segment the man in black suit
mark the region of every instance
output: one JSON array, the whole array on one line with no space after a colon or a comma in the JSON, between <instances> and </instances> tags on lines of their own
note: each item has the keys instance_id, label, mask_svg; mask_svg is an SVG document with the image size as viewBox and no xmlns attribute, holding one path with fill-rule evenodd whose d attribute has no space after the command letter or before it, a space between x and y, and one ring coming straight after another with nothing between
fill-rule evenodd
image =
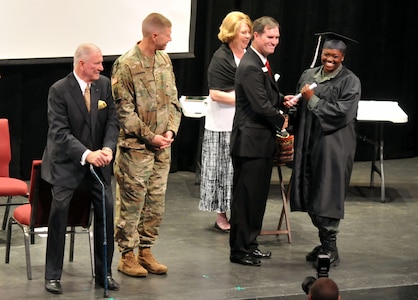
<instances>
[{"instance_id":1,"label":"man in black suit","mask_svg":"<svg viewBox=\"0 0 418 300\"><path fill-rule=\"evenodd\" d=\"M98 47L92 44L82 44L77 49L74 56L74 71L51 86L48 98L48 121L49 127L46 146L42 160L42 178L51 184L53 197L49 219L46 257L45 280L45 287L47 291L56 294L62 294L62 288L60 283L62 271L68 210L71 199L76 188L81 184L86 184L91 192L92 201L94 208L94 243L96 284L103 287L106 279L109 290L119 290L119 284L113 280L111 273L111 264L114 250L113 227L113 198L111 184L112 161L119 131L118 123L111 91L110 80L99 73L103 70L103 59L101 51ZM103 246L104 236L103 203L101 186L92 175L89 170L89 165L93 165L105 185L107 248L107 262L103 261L104 250ZM104 263L106 263L108 272L104 274Z\"/></svg>"},{"instance_id":2,"label":"man in black suit","mask_svg":"<svg viewBox=\"0 0 418 300\"><path fill-rule=\"evenodd\" d=\"M271 17L261 17L253 22L253 38L251 46L244 55L237 69L235 82L236 100L236 109L231 137L231 153L234 170L233 187L233 198L231 206L230 255L230 261L238 264L260 266L260 258L270 258L271 252L263 252L258 249L257 237L260 233L270 184L275 146L275 136L276 132L287 126L287 118L278 110L283 100L283 95L279 93L277 83L267 62L267 56L274 53L276 47L279 43L279 23Z\"/></svg>"}]
</instances>

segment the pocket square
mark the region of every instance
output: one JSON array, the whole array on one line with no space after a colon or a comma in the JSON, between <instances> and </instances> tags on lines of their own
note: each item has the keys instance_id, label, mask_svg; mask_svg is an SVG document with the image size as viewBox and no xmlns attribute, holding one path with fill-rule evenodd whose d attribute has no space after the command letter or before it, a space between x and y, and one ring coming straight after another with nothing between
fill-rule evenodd
<instances>
[{"instance_id":1,"label":"pocket square","mask_svg":"<svg viewBox=\"0 0 418 300\"><path fill-rule=\"evenodd\" d=\"M98 110L99 110L103 109L107 107L107 103L106 102L102 100L98 100Z\"/></svg>"}]
</instances>

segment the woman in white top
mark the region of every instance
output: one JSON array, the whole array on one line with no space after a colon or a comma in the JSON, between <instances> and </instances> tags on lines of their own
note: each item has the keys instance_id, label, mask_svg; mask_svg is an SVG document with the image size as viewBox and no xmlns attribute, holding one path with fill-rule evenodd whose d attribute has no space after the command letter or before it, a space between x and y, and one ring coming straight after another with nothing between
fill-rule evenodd
<instances>
[{"instance_id":1,"label":"woman in white top","mask_svg":"<svg viewBox=\"0 0 418 300\"><path fill-rule=\"evenodd\" d=\"M228 232L230 227L226 213L230 208L232 192L233 168L229 150L233 119L235 112L235 99L234 82L236 69L249 44L252 32L252 23L248 15L238 11L232 11L225 17L220 27L218 38L222 43L212 57L208 70L209 101L205 121L205 128L202 146L202 162L199 209L205 211L217 211L217 217L214 227L223 232Z\"/></svg>"}]
</instances>

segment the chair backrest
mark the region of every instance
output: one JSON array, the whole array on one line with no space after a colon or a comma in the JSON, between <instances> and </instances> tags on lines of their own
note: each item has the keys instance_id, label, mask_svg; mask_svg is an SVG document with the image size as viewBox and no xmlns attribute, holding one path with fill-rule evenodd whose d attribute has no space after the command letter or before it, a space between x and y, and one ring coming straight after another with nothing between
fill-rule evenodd
<instances>
[{"instance_id":1,"label":"chair backrest","mask_svg":"<svg viewBox=\"0 0 418 300\"><path fill-rule=\"evenodd\" d=\"M9 177L9 166L11 158L10 134L9 131L8 119L2 118L0 120L0 177Z\"/></svg>"},{"instance_id":2,"label":"chair backrest","mask_svg":"<svg viewBox=\"0 0 418 300\"><path fill-rule=\"evenodd\" d=\"M51 184L41 178L41 160L34 160L32 166L30 187L29 196L29 201L32 206L31 214L31 228L45 227L48 226L48 222L52 199ZM68 215L67 226L81 226L85 228L89 228L91 224L92 214L90 193L88 187L80 185L76 190L71 201Z\"/></svg>"}]
</instances>

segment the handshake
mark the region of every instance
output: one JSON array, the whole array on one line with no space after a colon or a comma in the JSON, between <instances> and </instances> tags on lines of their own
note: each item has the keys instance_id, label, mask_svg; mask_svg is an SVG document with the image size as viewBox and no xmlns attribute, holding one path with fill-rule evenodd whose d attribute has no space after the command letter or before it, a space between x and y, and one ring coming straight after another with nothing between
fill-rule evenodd
<instances>
[{"instance_id":1,"label":"handshake","mask_svg":"<svg viewBox=\"0 0 418 300\"><path fill-rule=\"evenodd\" d=\"M301 92L294 96L293 97L289 95L287 96L285 96L285 100L284 105L289 108L290 108L296 105L301 97L302 97L302 93ZM317 84L315 82L309 85L306 84L302 89L302 91L308 92L306 91L312 90L317 87ZM311 92L312 94L314 93L312 92Z\"/></svg>"},{"instance_id":2,"label":"handshake","mask_svg":"<svg viewBox=\"0 0 418 300\"><path fill-rule=\"evenodd\" d=\"M302 93L299 93L295 96L286 96L285 99L284 105L289 108L290 108L297 104L299 100L302 96ZM288 116L284 114L285 118L285 122L283 128L284 129L278 128L277 127L276 133L276 137L281 138L286 138L290 137L288 131L284 128L287 128L288 124ZM318 86L315 82L307 86L307 85L302 89L308 90L312 90ZM281 114L283 114L283 111L280 111Z\"/></svg>"}]
</instances>

